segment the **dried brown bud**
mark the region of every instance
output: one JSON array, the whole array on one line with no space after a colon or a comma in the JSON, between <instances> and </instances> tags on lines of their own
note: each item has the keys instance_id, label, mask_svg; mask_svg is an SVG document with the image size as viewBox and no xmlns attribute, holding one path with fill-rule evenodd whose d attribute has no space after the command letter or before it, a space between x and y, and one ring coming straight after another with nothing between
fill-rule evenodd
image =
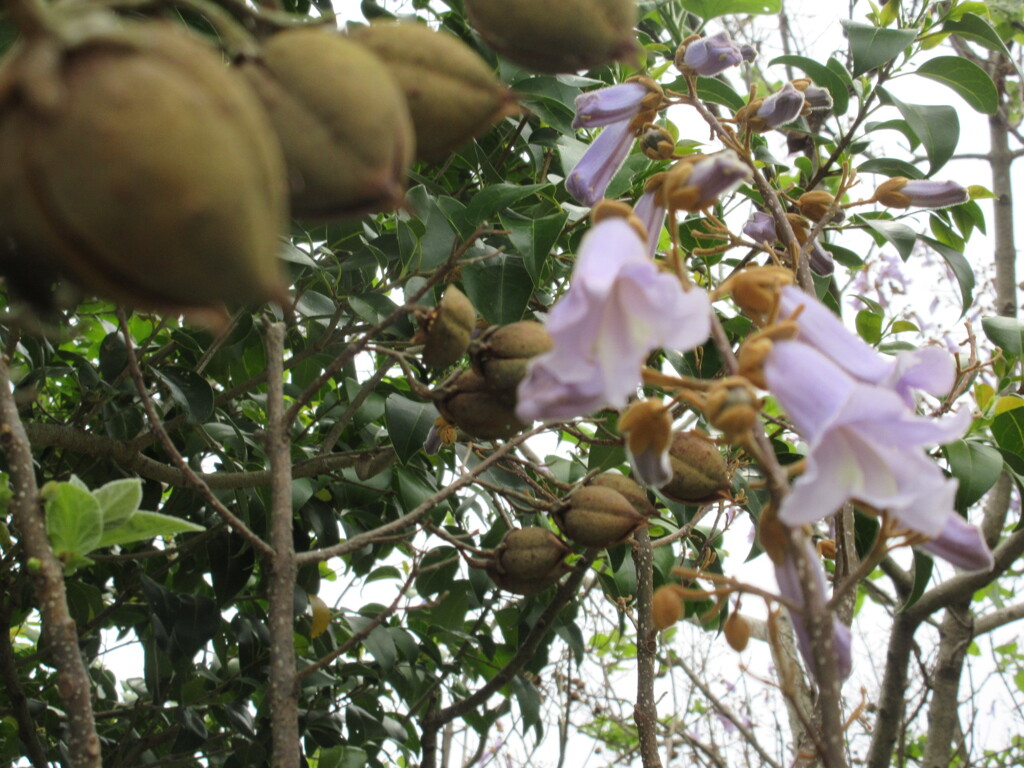
<instances>
[{"instance_id":1,"label":"dried brown bud","mask_svg":"<svg viewBox=\"0 0 1024 768\"><path fill-rule=\"evenodd\" d=\"M674 585L665 585L654 591L652 602L652 617L654 625L660 632L674 625L682 618L684 611L684 605Z\"/></svg>"},{"instance_id":2,"label":"dried brown bud","mask_svg":"<svg viewBox=\"0 0 1024 768\"><path fill-rule=\"evenodd\" d=\"M824 218L835 201L835 197L827 191L821 190L812 190L803 194L797 199L796 204L801 214L809 219L813 221L818 221Z\"/></svg>"},{"instance_id":3,"label":"dried brown bud","mask_svg":"<svg viewBox=\"0 0 1024 768\"><path fill-rule=\"evenodd\" d=\"M835 559L837 550L835 541L831 539L822 539L817 542L816 547L820 556L827 559L833 560Z\"/></svg>"},{"instance_id":4,"label":"dried brown bud","mask_svg":"<svg viewBox=\"0 0 1024 768\"><path fill-rule=\"evenodd\" d=\"M5 85L0 101L0 232L26 259L47 264L103 296L138 307L167 311L264 301L284 295L284 287L277 256L279 239L287 220L283 159L267 117L245 84L223 66L220 55L173 23L131 23L66 44L45 37L28 40L5 60L0 78Z\"/></svg>"},{"instance_id":5,"label":"dried brown bud","mask_svg":"<svg viewBox=\"0 0 1024 768\"><path fill-rule=\"evenodd\" d=\"M494 389L476 372L468 369L463 371L443 388L435 393L435 405L443 417L473 437L486 440L507 438L528 427L515 416L516 394L515 389Z\"/></svg>"}]
</instances>

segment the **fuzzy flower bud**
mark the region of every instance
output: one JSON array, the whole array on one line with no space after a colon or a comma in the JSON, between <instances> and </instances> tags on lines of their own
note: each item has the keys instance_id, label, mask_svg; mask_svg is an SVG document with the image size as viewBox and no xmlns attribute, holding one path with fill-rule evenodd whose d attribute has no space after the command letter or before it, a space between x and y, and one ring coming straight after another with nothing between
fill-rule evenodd
<instances>
[{"instance_id":1,"label":"fuzzy flower bud","mask_svg":"<svg viewBox=\"0 0 1024 768\"><path fill-rule=\"evenodd\" d=\"M629 120L608 125L589 146L581 159L569 174L565 183L567 191L577 200L586 205L592 206L602 198L611 180L629 153L635 138L635 131L631 128Z\"/></svg>"},{"instance_id":2,"label":"fuzzy flower bud","mask_svg":"<svg viewBox=\"0 0 1024 768\"><path fill-rule=\"evenodd\" d=\"M626 451L635 477L642 483L650 487L660 487L672 480L672 467L669 460L668 451L672 438L672 420L671 413L660 399L651 399L636 402L629 407L619 420L619 429L626 438Z\"/></svg>"},{"instance_id":3,"label":"fuzzy flower bud","mask_svg":"<svg viewBox=\"0 0 1024 768\"><path fill-rule=\"evenodd\" d=\"M814 190L803 193L797 200L796 204L801 214L813 221L817 221L825 217L835 200L834 196L824 190Z\"/></svg>"},{"instance_id":4,"label":"fuzzy flower bud","mask_svg":"<svg viewBox=\"0 0 1024 768\"><path fill-rule=\"evenodd\" d=\"M668 160L673 157L675 150L675 142L672 136L667 130L653 124L646 124L643 129L640 136L640 147L645 156L653 160Z\"/></svg>"},{"instance_id":5,"label":"fuzzy flower bud","mask_svg":"<svg viewBox=\"0 0 1024 768\"><path fill-rule=\"evenodd\" d=\"M714 204L720 196L733 190L751 176L751 171L731 149L706 156L693 156L680 161L668 172L662 186L662 199L666 207L693 212L697 212Z\"/></svg>"},{"instance_id":6,"label":"fuzzy flower bud","mask_svg":"<svg viewBox=\"0 0 1024 768\"><path fill-rule=\"evenodd\" d=\"M630 120L642 111L657 110L664 98L660 86L647 78L639 78L634 80L581 94L575 101L576 115L572 124L572 128L590 128L606 126L615 123Z\"/></svg>"},{"instance_id":7,"label":"fuzzy flower bud","mask_svg":"<svg viewBox=\"0 0 1024 768\"><path fill-rule=\"evenodd\" d=\"M893 177L882 184L876 189L874 200L886 207L901 209L913 206L927 208L943 208L967 202L970 198L967 190L955 181L911 180L905 177Z\"/></svg>"},{"instance_id":8,"label":"fuzzy flower bud","mask_svg":"<svg viewBox=\"0 0 1024 768\"><path fill-rule=\"evenodd\" d=\"M801 115L804 105L804 95L791 84L787 82L781 89L763 100L752 117L748 119L747 124L750 130L758 132L765 132L779 127L796 119Z\"/></svg>"},{"instance_id":9,"label":"fuzzy flower bud","mask_svg":"<svg viewBox=\"0 0 1024 768\"><path fill-rule=\"evenodd\" d=\"M833 105L833 101L830 93L828 90L815 85L807 78L802 78L791 81L795 88L803 93L807 109L811 111L826 111L831 109Z\"/></svg>"},{"instance_id":10,"label":"fuzzy flower bud","mask_svg":"<svg viewBox=\"0 0 1024 768\"><path fill-rule=\"evenodd\" d=\"M697 75L709 77L716 75L731 67L752 59L756 54L750 46L742 46L732 40L728 33L724 31L711 36L704 37L681 45L675 56L675 66L688 77Z\"/></svg>"},{"instance_id":11,"label":"fuzzy flower bud","mask_svg":"<svg viewBox=\"0 0 1024 768\"><path fill-rule=\"evenodd\" d=\"M775 225L773 217L769 213L761 211L755 211L742 228L742 233L757 243L771 243L775 242L777 238Z\"/></svg>"}]
</instances>

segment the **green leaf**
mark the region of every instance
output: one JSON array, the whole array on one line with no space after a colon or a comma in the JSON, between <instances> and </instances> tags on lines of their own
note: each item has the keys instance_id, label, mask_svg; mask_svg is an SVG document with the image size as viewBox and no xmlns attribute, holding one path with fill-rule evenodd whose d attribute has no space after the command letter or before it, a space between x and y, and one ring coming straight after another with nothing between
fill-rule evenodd
<instances>
[{"instance_id":1,"label":"green leaf","mask_svg":"<svg viewBox=\"0 0 1024 768\"><path fill-rule=\"evenodd\" d=\"M865 309L859 311L856 317L855 323L858 334L867 342L873 345L878 343L881 339L882 316Z\"/></svg>"},{"instance_id":2,"label":"green leaf","mask_svg":"<svg viewBox=\"0 0 1024 768\"><path fill-rule=\"evenodd\" d=\"M915 549L913 551L913 587L910 594L900 610L904 611L917 602L924 592L931 577L934 564L933 559L928 555Z\"/></svg>"},{"instance_id":3,"label":"green leaf","mask_svg":"<svg viewBox=\"0 0 1024 768\"><path fill-rule=\"evenodd\" d=\"M359 747L347 746L335 746L319 750L319 757L317 761L317 768L363 768L370 764L369 755L365 750Z\"/></svg>"},{"instance_id":4,"label":"green leaf","mask_svg":"<svg viewBox=\"0 0 1024 768\"><path fill-rule=\"evenodd\" d=\"M964 511L983 497L995 483L1003 468L1003 457L996 448L974 441L958 440L943 447L943 452L949 464L952 475L960 481L956 496L956 506L958 510Z\"/></svg>"},{"instance_id":5,"label":"green leaf","mask_svg":"<svg viewBox=\"0 0 1024 768\"><path fill-rule=\"evenodd\" d=\"M551 185L547 184L535 184L521 185L500 183L488 186L476 193L466 211L466 218L475 225L482 223L513 204Z\"/></svg>"},{"instance_id":6,"label":"green leaf","mask_svg":"<svg viewBox=\"0 0 1024 768\"><path fill-rule=\"evenodd\" d=\"M71 564L73 557L86 555L98 546L103 530L103 520L99 503L90 492L68 482L49 482L42 488L41 496L45 504L47 533L55 555L67 565Z\"/></svg>"},{"instance_id":7,"label":"green leaf","mask_svg":"<svg viewBox=\"0 0 1024 768\"><path fill-rule=\"evenodd\" d=\"M521 675L516 675L510 682L510 688L518 703L522 717L524 731L540 723L540 695L536 687L528 680Z\"/></svg>"},{"instance_id":8,"label":"green leaf","mask_svg":"<svg viewBox=\"0 0 1024 768\"><path fill-rule=\"evenodd\" d=\"M746 101L727 84L715 78L697 77L697 96L702 100L723 105L729 108L735 112L742 108Z\"/></svg>"},{"instance_id":9,"label":"green leaf","mask_svg":"<svg viewBox=\"0 0 1024 768\"><path fill-rule=\"evenodd\" d=\"M393 638L385 626L377 625L363 641L363 645L385 672L390 672L397 659L397 649ZM363 627L371 620L361 617L353 617L349 622L355 626L358 621Z\"/></svg>"},{"instance_id":10,"label":"green leaf","mask_svg":"<svg viewBox=\"0 0 1024 768\"><path fill-rule=\"evenodd\" d=\"M1024 408L1016 408L1000 413L993 418L991 427L992 435L998 447L1013 457L1024 458Z\"/></svg>"},{"instance_id":11,"label":"green leaf","mask_svg":"<svg viewBox=\"0 0 1024 768\"><path fill-rule=\"evenodd\" d=\"M963 253L948 246L930 237L921 235L919 239L928 245L941 256L953 272L961 292L962 311L961 318L973 302L973 291L975 284L975 277L972 268Z\"/></svg>"},{"instance_id":12,"label":"green leaf","mask_svg":"<svg viewBox=\"0 0 1024 768\"><path fill-rule=\"evenodd\" d=\"M876 219L857 215L856 219L861 223L865 224L872 230L879 235L882 241L888 241L897 251L904 261L908 259L913 250L917 235L911 228L901 223L886 219Z\"/></svg>"},{"instance_id":13,"label":"green leaf","mask_svg":"<svg viewBox=\"0 0 1024 768\"><path fill-rule=\"evenodd\" d=\"M187 414L189 422L199 424L209 420L214 411L214 393L209 383L195 371L180 366L153 370L155 376L166 385L174 402Z\"/></svg>"},{"instance_id":14,"label":"green leaf","mask_svg":"<svg viewBox=\"0 0 1024 768\"><path fill-rule=\"evenodd\" d=\"M847 85L843 79L828 67L811 58L795 55L784 55L775 58L769 62L768 66L778 65L776 64L795 66L808 75L815 84L828 90L833 100L833 113L837 115L843 115L848 110L849 96Z\"/></svg>"},{"instance_id":15,"label":"green leaf","mask_svg":"<svg viewBox=\"0 0 1024 768\"><path fill-rule=\"evenodd\" d=\"M93 496L99 504L104 530L109 530L125 522L137 511L142 500L142 483L140 478L124 478L110 482L93 492Z\"/></svg>"},{"instance_id":16,"label":"green leaf","mask_svg":"<svg viewBox=\"0 0 1024 768\"><path fill-rule=\"evenodd\" d=\"M913 105L903 103L883 88L879 88L879 96L882 101L896 107L923 144L929 160L929 176L939 170L952 156L958 144L960 133L959 121L956 109L948 106Z\"/></svg>"},{"instance_id":17,"label":"green leaf","mask_svg":"<svg viewBox=\"0 0 1024 768\"><path fill-rule=\"evenodd\" d=\"M205 531L204 527L171 515L166 515L161 513L139 510L134 513L121 525L104 531L96 548L101 548L187 532L198 532Z\"/></svg>"},{"instance_id":18,"label":"green leaf","mask_svg":"<svg viewBox=\"0 0 1024 768\"><path fill-rule=\"evenodd\" d=\"M421 450L431 427L437 418L437 413L432 404L414 401L397 394L390 394L385 403L385 424L399 461L404 464Z\"/></svg>"},{"instance_id":19,"label":"green leaf","mask_svg":"<svg viewBox=\"0 0 1024 768\"><path fill-rule=\"evenodd\" d=\"M750 14L755 15L776 14L781 12L782 6L782 0L682 0L681 4L684 9L695 14L706 21L718 17L730 14Z\"/></svg>"},{"instance_id":20,"label":"green leaf","mask_svg":"<svg viewBox=\"0 0 1024 768\"><path fill-rule=\"evenodd\" d=\"M1002 53L1008 61L1015 62L1013 57L999 34L984 17L972 13L965 13L958 19L951 19L946 21L942 28L944 32L954 34L963 39L979 44L988 49Z\"/></svg>"},{"instance_id":21,"label":"green leaf","mask_svg":"<svg viewBox=\"0 0 1024 768\"><path fill-rule=\"evenodd\" d=\"M918 32L916 29L887 29L843 19L840 22L848 38L853 59L852 74L856 77L893 59L906 50L916 37Z\"/></svg>"},{"instance_id":22,"label":"green leaf","mask_svg":"<svg viewBox=\"0 0 1024 768\"><path fill-rule=\"evenodd\" d=\"M518 253L522 256L524 265L535 287L539 281L543 266L567 220L567 213L560 212L545 217L520 219L509 216L500 216L499 219L503 228L509 231L509 236Z\"/></svg>"},{"instance_id":23,"label":"green leaf","mask_svg":"<svg viewBox=\"0 0 1024 768\"><path fill-rule=\"evenodd\" d=\"M1009 354L1020 357L1024 354L1024 323L1015 318L996 316L982 318L982 327L986 336L995 344Z\"/></svg>"},{"instance_id":24,"label":"green leaf","mask_svg":"<svg viewBox=\"0 0 1024 768\"><path fill-rule=\"evenodd\" d=\"M466 265L461 272L467 295L486 320L494 324L503 325L521 320L533 290L533 282L521 258L502 254L482 262Z\"/></svg>"},{"instance_id":25,"label":"green leaf","mask_svg":"<svg viewBox=\"0 0 1024 768\"><path fill-rule=\"evenodd\" d=\"M962 97L973 109L984 114L995 114L998 108L999 99L996 87L991 78L982 68L968 59L955 56L941 56L927 61L918 68L917 74L945 85Z\"/></svg>"},{"instance_id":26,"label":"green leaf","mask_svg":"<svg viewBox=\"0 0 1024 768\"><path fill-rule=\"evenodd\" d=\"M859 165L856 170L860 173L878 173L889 177L902 176L912 179L920 179L925 176L917 167L903 160L883 157L870 159Z\"/></svg>"}]
</instances>

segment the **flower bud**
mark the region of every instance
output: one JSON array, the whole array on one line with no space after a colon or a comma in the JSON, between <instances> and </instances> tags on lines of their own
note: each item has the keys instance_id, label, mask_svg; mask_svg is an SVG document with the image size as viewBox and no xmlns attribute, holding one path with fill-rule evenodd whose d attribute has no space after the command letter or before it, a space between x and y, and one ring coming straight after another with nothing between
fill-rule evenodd
<instances>
[{"instance_id":1,"label":"flower bud","mask_svg":"<svg viewBox=\"0 0 1024 768\"><path fill-rule=\"evenodd\" d=\"M811 271L820 276L827 276L833 274L835 269L835 264L832 255L819 244L816 241L808 254L808 261Z\"/></svg>"},{"instance_id":2,"label":"flower bud","mask_svg":"<svg viewBox=\"0 0 1024 768\"><path fill-rule=\"evenodd\" d=\"M423 362L430 367L442 368L453 364L466 352L476 321L476 311L471 302L455 285L448 285L437 307L426 316L424 324L424 340Z\"/></svg>"},{"instance_id":3,"label":"flower bud","mask_svg":"<svg viewBox=\"0 0 1024 768\"><path fill-rule=\"evenodd\" d=\"M675 433L668 453L672 471L671 480L660 489L661 493L672 500L688 504L701 504L717 499L728 498L731 485L726 464L715 444L705 436L695 431Z\"/></svg>"},{"instance_id":4,"label":"flower bud","mask_svg":"<svg viewBox=\"0 0 1024 768\"><path fill-rule=\"evenodd\" d=\"M652 602L652 617L654 625L658 630L662 631L674 625L682 618L684 611L683 603L674 585L665 585L654 591Z\"/></svg>"},{"instance_id":5,"label":"flower bud","mask_svg":"<svg viewBox=\"0 0 1024 768\"><path fill-rule=\"evenodd\" d=\"M624 121L609 125L594 139L576 165L568 175L565 182L566 189L578 202L592 206L602 199L610 182L629 154L636 137L635 132L629 122Z\"/></svg>"},{"instance_id":6,"label":"flower bud","mask_svg":"<svg viewBox=\"0 0 1024 768\"><path fill-rule=\"evenodd\" d=\"M740 614L734 611L729 615L723 627L723 633L728 643L735 651L740 652L746 649L751 635L751 628L749 622Z\"/></svg>"},{"instance_id":7,"label":"flower bud","mask_svg":"<svg viewBox=\"0 0 1024 768\"><path fill-rule=\"evenodd\" d=\"M626 438L626 451L635 477L647 487L661 487L671 479L672 473L667 452L672 441L672 415L659 398L634 402L625 412L619 420L618 428Z\"/></svg>"},{"instance_id":8,"label":"flower bud","mask_svg":"<svg viewBox=\"0 0 1024 768\"><path fill-rule=\"evenodd\" d=\"M814 85L810 79L806 78L801 78L791 81L794 87L798 90L803 93L806 108L812 111L826 111L832 109L833 103L831 94L827 89Z\"/></svg>"},{"instance_id":9,"label":"flower bud","mask_svg":"<svg viewBox=\"0 0 1024 768\"><path fill-rule=\"evenodd\" d=\"M774 219L769 213L760 211L755 211L744 225L742 229L743 234L758 243L774 243L777 239Z\"/></svg>"},{"instance_id":10,"label":"flower bud","mask_svg":"<svg viewBox=\"0 0 1024 768\"><path fill-rule=\"evenodd\" d=\"M574 129L602 127L617 122L630 121L641 112L650 111L656 112L661 107L664 97L661 87L646 77L637 77L623 83L587 92L577 97L575 103L576 115L572 124Z\"/></svg>"},{"instance_id":11,"label":"flower bud","mask_svg":"<svg viewBox=\"0 0 1024 768\"><path fill-rule=\"evenodd\" d=\"M753 113L745 115L742 119L738 113L737 119L743 123L749 130L761 133L777 128L798 118L802 113L804 106L804 95L794 87L792 83L787 82L780 90L765 98L756 100L748 106Z\"/></svg>"},{"instance_id":12,"label":"flower bud","mask_svg":"<svg viewBox=\"0 0 1024 768\"><path fill-rule=\"evenodd\" d=\"M927 208L942 208L967 202L970 198L968 191L964 187L953 181L911 180L905 177L894 177L881 184L875 191L874 200L886 207L902 209L912 206Z\"/></svg>"},{"instance_id":13,"label":"flower bud","mask_svg":"<svg viewBox=\"0 0 1024 768\"><path fill-rule=\"evenodd\" d=\"M705 412L710 424L721 431L730 442L735 442L744 438L750 431L756 422L762 403L746 383L735 383L723 380L715 384L709 392Z\"/></svg>"},{"instance_id":14,"label":"flower bud","mask_svg":"<svg viewBox=\"0 0 1024 768\"><path fill-rule=\"evenodd\" d=\"M801 214L811 220L816 222L825 217L835 201L835 197L825 190L814 190L803 193L797 200L796 204ZM833 221L842 221L837 216ZM842 210L837 210L838 215Z\"/></svg>"},{"instance_id":15,"label":"flower bud","mask_svg":"<svg viewBox=\"0 0 1024 768\"><path fill-rule=\"evenodd\" d=\"M653 160L666 160L671 159L675 151L675 142L672 136L667 130L653 124L646 124L642 130L640 137L640 147L645 156Z\"/></svg>"},{"instance_id":16,"label":"flower bud","mask_svg":"<svg viewBox=\"0 0 1024 768\"><path fill-rule=\"evenodd\" d=\"M572 550L550 530L531 526L508 531L499 546L495 550L484 568L498 587L517 594L528 595L539 593L550 587L571 568L563 560Z\"/></svg>"},{"instance_id":17,"label":"flower bud","mask_svg":"<svg viewBox=\"0 0 1024 768\"><path fill-rule=\"evenodd\" d=\"M492 389L514 389L524 377L531 359L552 349L554 343L542 324L535 321L521 321L507 325L491 327L470 344L470 356L473 369L482 376Z\"/></svg>"},{"instance_id":18,"label":"flower bud","mask_svg":"<svg viewBox=\"0 0 1024 768\"><path fill-rule=\"evenodd\" d=\"M492 389L477 372L466 369L435 394L435 406L445 419L473 437L484 440L505 439L528 427L515 415L516 389Z\"/></svg>"},{"instance_id":19,"label":"flower bud","mask_svg":"<svg viewBox=\"0 0 1024 768\"><path fill-rule=\"evenodd\" d=\"M632 0L501 0L466 0L465 5L470 22L491 48L516 63L538 72L557 74L595 68L615 60L627 60L635 57L639 49L635 37L636 3Z\"/></svg>"},{"instance_id":20,"label":"flower bud","mask_svg":"<svg viewBox=\"0 0 1024 768\"><path fill-rule=\"evenodd\" d=\"M417 158L436 162L506 117L521 112L512 93L494 74L485 61L463 42L451 34L432 30L427 26L415 23L376 23L355 32L350 37L374 52L395 77L405 96L415 130Z\"/></svg>"},{"instance_id":21,"label":"flower bud","mask_svg":"<svg viewBox=\"0 0 1024 768\"><path fill-rule=\"evenodd\" d=\"M293 212L298 216L327 218L394 209L403 201L406 172L414 155L415 133L404 94L388 68L368 48L325 28L295 28L276 33L266 41L258 60L243 60L239 65L265 106L281 141L288 167Z\"/></svg>"},{"instance_id":22,"label":"flower bud","mask_svg":"<svg viewBox=\"0 0 1024 768\"><path fill-rule=\"evenodd\" d=\"M669 209L697 212L714 204L721 195L727 194L752 175L751 171L731 149L706 156L700 155L684 158L668 171L661 188L661 199Z\"/></svg>"},{"instance_id":23,"label":"flower bud","mask_svg":"<svg viewBox=\"0 0 1024 768\"><path fill-rule=\"evenodd\" d=\"M831 539L820 539L816 545L817 551L820 556L827 559L834 560L836 556L837 549L835 540Z\"/></svg>"},{"instance_id":24,"label":"flower bud","mask_svg":"<svg viewBox=\"0 0 1024 768\"><path fill-rule=\"evenodd\" d=\"M686 76L701 76L712 77L739 63L752 60L757 54L751 46L742 46L732 40L728 33L724 31L713 35L683 43L676 52L674 59L675 66Z\"/></svg>"},{"instance_id":25,"label":"flower bud","mask_svg":"<svg viewBox=\"0 0 1024 768\"><path fill-rule=\"evenodd\" d=\"M631 503L636 511L644 517L653 517L657 511L648 499L647 494L643 487L633 480L617 472L608 471L596 476L590 481L590 485L610 488L618 492Z\"/></svg>"},{"instance_id":26,"label":"flower bud","mask_svg":"<svg viewBox=\"0 0 1024 768\"><path fill-rule=\"evenodd\" d=\"M272 300L285 294L277 254L287 217L283 158L267 118L247 87L209 47L173 23L125 23L119 28L82 37L66 46L44 37L27 40L5 59L0 78L7 86L0 97L0 239L12 244L18 256L65 274L99 295L137 307L168 311Z\"/></svg>"},{"instance_id":27,"label":"flower bud","mask_svg":"<svg viewBox=\"0 0 1024 768\"><path fill-rule=\"evenodd\" d=\"M647 523L647 518L640 514L628 500L616 491L608 487L591 485L580 488L573 492L568 504L553 514L563 534L576 543L591 548L605 548L619 544L635 531Z\"/></svg>"}]
</instances>

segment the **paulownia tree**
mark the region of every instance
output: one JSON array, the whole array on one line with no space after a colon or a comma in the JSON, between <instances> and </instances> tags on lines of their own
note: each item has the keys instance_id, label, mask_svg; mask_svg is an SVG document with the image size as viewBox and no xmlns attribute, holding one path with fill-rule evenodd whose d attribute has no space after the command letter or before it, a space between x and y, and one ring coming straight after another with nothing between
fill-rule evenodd
<instances>
[{"instance_id":1,"label":"paulownia tree","mask_svg":"<svg viewBox=\"0 0 1024 768\"><path fill-rule=\"evenodd\" d=\"M0 434L6 474L0 486L0 763L43 766L470 766L501 757L527 764L584 765L577 745L599 745L614 764L782 765L1012 764L1020 743L990 755L971 742L961 680L972 643L1024 615L1014 598L1024 440L1010 166L1020 155L1022 11L1013 4L914 0L851 8L841 47L815 59L793 35L781 0L486 0L361 3L365 21L339 21L321 0L10 0L4 5L0 100L0 227L5 308L0 327ZM912 322L881 292L849 300L888 257L891 270L938 274L935 294L956 299L954 312ZM991 179L948 175L966 109L989 116ZM754 644L772 658L771 680L748 672L732 695L717 690L709 652ZM775 580L737 579L725 540L739 531ZM911 100L891 86L897 76L944 85L956 106ZM866 660L851 645L859 621L888 623L888 647ZM1024 685L1017 644L1002 644L988 659L1002 679ZM996 256L977 283L967 243L990 228ZM867 663L882 671L873 691L845 681Z\"/></svg>"}]
</instances>

